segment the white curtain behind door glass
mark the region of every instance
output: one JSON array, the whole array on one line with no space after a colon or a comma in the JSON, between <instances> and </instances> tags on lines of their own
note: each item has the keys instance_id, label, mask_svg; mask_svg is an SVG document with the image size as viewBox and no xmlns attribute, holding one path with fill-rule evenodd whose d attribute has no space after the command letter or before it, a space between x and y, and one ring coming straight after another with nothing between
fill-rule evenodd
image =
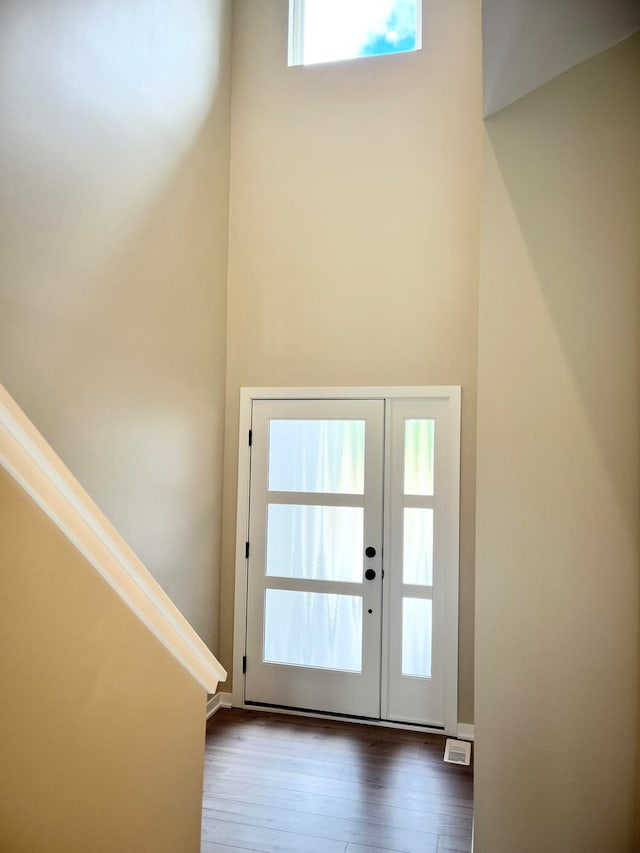
<instances>
[{"instance_id":1,"label":"white curtain behind door glass","mask_svg":"<svg viewBox=\"0 0 640 853\"><path fill-rule=\"evenodd\" d=\"M430 496L434 494L434 455L435 423L434 419L406 419L405 424L405 459L404 482L404 494Z\"/></svg>"},{"instance_id":2,"label":"white curtain behind door glass","mask_svg":"<svg viewBox=\"0 0 640 853\"><path fill-rule=\"evenodd\" d=\"M360 672L362 660L362 597L267 589L265 602L264 661ZM272 419L269 425L268 487L270 491L364 495L365 421L356 419ZM361 582L363 567L363 507L304 506L289 503L268 505L266 575L293 578Z\"/></svg>"},{"instance_id":3,"label":"white curtain behind door glass","mask_svg":"<svg viewBox=\"0 0 640 853\"><path fill-rule=\"evenodd\" d=\"M358 672L362 670L362 598L358 596L347 596L286 590L266 589L265 594L265 618L264 661L268 662Z\"/></svg>"},{"instance_id":4,"label":"white curtain behind door glass","mask_svg":"<svg viewBox=\"0 0 640 853\"><path fill-rule=\"evenodd\" d=\"M433 581L433 509L409 508L405 507L403 513L403 583L407 584L432 586Z\"/></svg>"},{"instance_id":5,"label":"white curtain behind door glass","mask_svg":"<svg viewBox=\"0 0 640 853\"><path fill-rule=\"evenodd\" d=\"M268 487L270 491L287 491L313 493L364 494L365 424L363 420L275 420L270 420Z\"/></svg>"},{"instance_id":6,"label":"white curtain behind door glass","mask_svg":"<svg viewBox=\"0 0 640 853\"><path fill-rule=\"evenodd\" d=\"M271 576L360 583L362 578L363 528L364 511L362 507L346 507L270 504L267 508L267 544L266 575Z\"/></svg>"},{"instance_id":7,"label":"white curtain behind door glass","mask_svg":"<svg viewBox=\"0 0 640 853\"><path fill-rule=\"evenodd\" d=\"M402 675L407 676L430 678L432 666L432 601L428 599L421 599L405 597L403 601L402 624Z\"/></svg>"}]
</instances>

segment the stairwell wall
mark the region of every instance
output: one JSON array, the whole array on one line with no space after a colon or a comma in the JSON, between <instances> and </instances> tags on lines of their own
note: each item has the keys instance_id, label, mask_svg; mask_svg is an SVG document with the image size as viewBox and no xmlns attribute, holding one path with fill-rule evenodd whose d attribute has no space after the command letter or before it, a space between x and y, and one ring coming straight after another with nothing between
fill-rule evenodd
<instances>
[{"instance_id":1,"label":"stairwell wall","mask_svg":"<svg viewBox=\"0 0 640 853\"><path fill-rule=\"evenodd\" d=\"M476 0L425 3L422 51L304 67L287 67L288 1L239 0L234 6L225 490L220 661L230 671L232 649L239 394L241 386L462 385L462 423L459 720L473 723L473 671L476 354L481 148L481 74L480 3Z\"/></svg>"},{"instance_id":2,"label":"stairwell wall","mask_svg":"<svg viewBox=\"0 0 640 853\"><path fill-rule=\"evenodd\" d=\"M0 470L0 676L5 687L0 704L0 849L17 853L44 849L50 853L72 853L152 850L158 853L198 853L200 837L206 693L4 468Z\"/></svg>"},{"instance_id":3,"label":"stairwell wall","mask_svg":"<svg viewBox=\"0 0 640 853\"><path fill-rule=\"evenodd\" d=\"M217 646L225 365L231 0L131 0L125 4L102 0L8 0L0 5L0 172L3 181L0 196L0 380L212 649Z\"/></svg>"},{"instance_id":4,"label":"stairwell wall","mask_svg":"<svg viewBox=\"0 0 640 853\"><path fill-rule=\"evenodd\" d=\"M640 179L637 154L640 149L640 36L635 36L558 78L490 119L485 139L479 327L478 507L477 511L475 849L480 853L537 853L544 850L625 853L633 849L638 699L640 408Z\"/></svg>"}]
</instances>

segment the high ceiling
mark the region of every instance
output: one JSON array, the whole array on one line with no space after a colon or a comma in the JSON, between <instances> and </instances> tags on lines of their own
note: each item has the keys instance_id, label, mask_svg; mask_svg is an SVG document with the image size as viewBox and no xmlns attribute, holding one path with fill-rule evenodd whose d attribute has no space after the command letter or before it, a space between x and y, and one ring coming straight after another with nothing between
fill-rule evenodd
<instances>
[{"instance_id":1,"label":"high ceiling","mask_svg":"<svg viewBox=\"0 0 640 853\"><path fill-rule=\"evenodd\" d=\"M640 0L483 0L484 100L485 117L489 116L576 65L607 49L640 29Z\"/></svg>"}]
</instances>

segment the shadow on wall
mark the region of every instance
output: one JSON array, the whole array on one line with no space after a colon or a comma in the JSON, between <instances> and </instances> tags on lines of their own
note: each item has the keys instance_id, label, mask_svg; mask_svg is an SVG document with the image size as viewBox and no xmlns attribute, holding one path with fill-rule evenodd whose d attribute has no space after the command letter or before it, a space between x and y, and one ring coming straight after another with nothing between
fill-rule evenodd
<instances>
[{"instance_id":1,"label":"shadow on wall","mask_svg":"<svg viewBox=\"0 0 640 853\"><path fill-rule=\"evenodd\" d=\"M524 0L483 0L483 51L484 57L483 80L485 116L490 116L570 69L626 39L640 27L640 8L635 0L608 0L607 4L596 0L566 0L561 3L537 3Z\"/></svg>"},{"instance_id":2,"label":"shadow on wall","mask_svg":"<svg viewBox=\"0 0 640 853\"><path fill-rule=\"evenodd\" d=\"M585 97L568 100L563 89L553 83L485 122L493 151L522 232L559 343L623 512L637 504L638 465L624 453L625 446L640 441L638 398L640 367L640 175L637 164L640 147L640 112L637 107L640 37L636 36L572 71L577 91L585 91ZM627 429L629 442L611 442L611 420L616 420L616 430ZM538 107L554 116L554 122L540 121ZM638 514L628 519L629 530L637 530ZM612 52L617 52L620 62L610 62ZM589 87L582 87L581 75Z\"/></svg>"},{"instance_id":3,"label":"shadow on wall","mask_svg":"<svg viewBox=\"0 0 640 853\"><path fill-rule=\"evenodd\" d=\"M484 229L480 296L477 605L477 657L476 844L480 850L630 850L634 807L635 749L637 731L640 378L640 116L638 98L640 36L634 36L513 104L486 122ZM625 754L614 752L603 731L633 745ZM504 821L495 821L494 802L500 802Z\"/></svg>"},{"instance_id":4,"label":"shadow on wall","mask_svg":"<svg viewBox=\"0 0 640 853\"><path fill-rule=\"evenodd\" d=\"M217 641L217 577L223 428L228 174L228 125L229 3L204 1L114 4L98 0L86 3L9 0L0 10L0 107L3 117L0 164L4 176L0 298L0 362L4 383L210 646Z\"/></svg>"}]
</instances>

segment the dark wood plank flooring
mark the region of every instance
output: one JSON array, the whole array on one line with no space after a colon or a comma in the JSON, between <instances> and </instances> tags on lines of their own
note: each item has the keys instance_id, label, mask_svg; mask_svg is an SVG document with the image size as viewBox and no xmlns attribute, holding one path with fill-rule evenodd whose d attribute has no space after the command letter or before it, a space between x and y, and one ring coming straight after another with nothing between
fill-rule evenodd
<instances>
[{"instance_id":1,"label":"dark wood plank flooring","mask_svg":"<svg viewBox=\"0 0 640 853\"><path fill-rule=\"evenodd\" d=\"M249 711L222 710L209 721L206 744L201 853L384 853L389 851L409 853L469 853L471 846L473 780L472 769L443 763L445 737L342 722Z\"/></svg>"}]
</instances>

